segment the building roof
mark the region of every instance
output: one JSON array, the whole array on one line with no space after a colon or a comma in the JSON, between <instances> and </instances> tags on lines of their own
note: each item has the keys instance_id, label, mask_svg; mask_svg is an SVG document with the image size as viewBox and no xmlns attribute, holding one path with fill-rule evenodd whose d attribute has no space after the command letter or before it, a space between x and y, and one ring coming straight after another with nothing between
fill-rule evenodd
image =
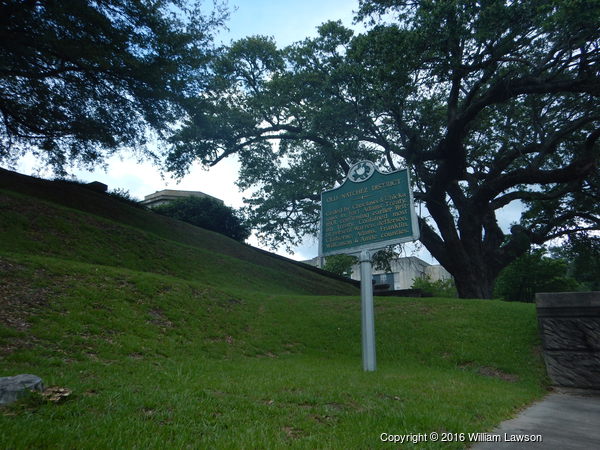
<instances>
[{"instance_id":1,"label":"building roof","mask_svg":"<svg viewBox=\"0 0 600 450\"><path fill-rule=\"evenodd\" d=\"M199 191L173 190L161 190L148 195L140 203L146 206L153 206L171 201L182 198L190 197L194 197L209 198L222 203L224 202L222 200L212 196Z\"/></svg>"}]
</instances>

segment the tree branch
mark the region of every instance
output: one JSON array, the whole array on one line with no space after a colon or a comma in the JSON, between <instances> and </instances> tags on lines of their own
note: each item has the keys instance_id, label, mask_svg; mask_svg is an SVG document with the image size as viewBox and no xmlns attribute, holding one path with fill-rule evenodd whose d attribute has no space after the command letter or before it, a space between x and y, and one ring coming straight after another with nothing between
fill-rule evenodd
<instances>
[{"instance_id":1,"label":"tree branch","mask_svg":"<svg viewBox=\"0 0 600 450\"><path fill-rule=\"evenodd\" d=\"M593 171L596 167L598 156L593 154L593 146L600 137L600 127L589 134L578 153L579 157L566 166L558 169L550 170L538 170L535 165L525 168L517 169L503 175L491 177L481 186L474 197L474 201L481 205L490 200L500 193L520 184L535 185L533 184L567 183L580 180ZM510 163L511 158L516 158L518 151L513 151L510 155L499 159L494 170L494 174ZM552 137L545 145L537 149L543 153L550 147L554 147L558 144L557 140L565 130ZM530 152L538 146L533 146L525 151ZM579 123L582 124L590 121L582 119ZM575 128L574 123L565 128ZM503 200L499 200L498 204L502 205Z\"/></svg>"},{"instance_id":2,"label":"tree branch","mask_svg":"<svg viewBox=\"0 0 600 450\"><path fill-rule=\"evenodd\" d=\"M552 200L557 199L573 191L575 185L580 184L578 183L567 183L559 189L548 192L537 192L520 190L511 192L501 196L492 201L490 205L493 210L499 209L507 205L516 200L535 201Z\"/></svg>"}]
</instances>

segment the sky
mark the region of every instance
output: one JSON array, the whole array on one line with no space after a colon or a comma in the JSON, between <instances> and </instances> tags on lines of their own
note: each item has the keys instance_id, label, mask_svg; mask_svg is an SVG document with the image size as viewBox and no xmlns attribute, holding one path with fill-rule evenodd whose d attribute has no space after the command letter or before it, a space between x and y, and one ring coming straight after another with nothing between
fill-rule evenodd
<instances>
[{"instance_id":1,"label":"sky","mask_svg":"<svg viewBox=\"0 0 600 450\"><path fill-rule=\"evenodd\" d=\"M316 28L321 24L329 20L341 20L347 26L352 27L353 11L358 9L358 0L305 0L301 1L293 0L284 1L268 0L229 0L230 9L232 10L228 24L229 31L224 39L227 43L227 38L236 39L251 35L262 35L273 36L279 46L285 46L311 36L316 36Z\"/></svg>"},{"instance_id":2,"label":"sky","mask_svg":"<svg viewBox=\"0 0 600 450\"><path fill-rule=\"evenodd\" d=\"M227 24L228 31L224 30L217 35L217 41L226 44L246 36L255 35L263 35L272 36L280 47L314 36L319 25L328 20L341 20L347 27L352 27L353 12L358 8L358 0L291 0L287 1L267 0L229 0L230 18ZM98 169L90 172L74 169L69 172L79 180L88 182L99 181L107 185L110 190L119 189L127 190L131 196L141 200L147 195L165 189L174 189L200 191L223 200L227 206L238 208L243 206L244 193L239 191L235 183L240 165L235 158L228 158L209 170L205 170L198 165L194 165L187 176L180 180L174 180L150 163L139 162L135 159L123 155L110 158L106 170ZM294 249L294 254L289 254L283 248L275 252L297 260L310 259L318 255L318 243L316 238L307 238L302 245ZM16 167L17 171L25 174L46 177L52 176L30 158L25 158ZM499 212L499 221L503 229L507 229L518 217L520 209L519 205L509 205ZM406 249L407 254L415 254L430 263L437 263L424 248L417 250L409 245ZM262 245L252 236L247 242L251 245L257 246L270 250Z\"/></svg>"}]
</instances>

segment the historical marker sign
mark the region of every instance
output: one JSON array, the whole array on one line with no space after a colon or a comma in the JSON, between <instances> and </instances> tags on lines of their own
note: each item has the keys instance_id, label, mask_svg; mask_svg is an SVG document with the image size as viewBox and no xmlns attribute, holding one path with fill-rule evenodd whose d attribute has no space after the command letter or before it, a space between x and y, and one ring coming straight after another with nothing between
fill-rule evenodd
<instances>
[{"instance_id":1,"label":"historical marker sign","mask_svg":"<svg viewBox=\"0 0 600 450\"><path fill-rule=\"evenodd\" d=\"M408 170L402 170L386 174L379 172L373 163L365 160L356 164L349 170L347 178L340 187L322 193L320 254L324 256L342 253L360 253L362 330L363 366L365 371L376 371L374 311L373 300L371 251L391 245L418 239L418 229L409 178Z\"/></svg>"},{"instance_id":2,"label":"historical marker sign","mask_svg":"<svg viewBox=\"0 0 600 450\"><path fill-rule=\"evenodd\" d=\"M410 186L408 170L406 169L384 174L378 171L372 162L362 161L351 168L345 181L339 188L322 192L321 231L321 254L325 256L342 253L356 253L366 249L371 250L383 248L389 245L416 240L419 236L417 223Z\"/></svg>"}]
</instances>

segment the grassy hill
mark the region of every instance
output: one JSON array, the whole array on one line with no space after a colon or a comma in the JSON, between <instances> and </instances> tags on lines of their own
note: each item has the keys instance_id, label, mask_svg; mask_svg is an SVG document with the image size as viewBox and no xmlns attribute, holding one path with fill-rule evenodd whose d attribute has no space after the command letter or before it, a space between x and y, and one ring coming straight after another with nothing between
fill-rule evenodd
<instances>
[{"instance_id":1,"label":"grassy hill","mask_svg":"<svg viewBox=\"0 0 600 450\"><path fill-rule=\"evenodd\" d=\"M358 292L352 285L325 277L291 262L235 241L222 235L162 216L75 184L62 181L53 182L0 171L0 207L2 211L0 234L0 252L53 257L61 259L168 275L190 280L201 280L206 284L214 286L233 285L237 288L281 292L324 294L354 294Z\"/></svg>"},{"instance_id":2,"label":"grassy hill","mask_svg":"<svg viewBox=\"0 0 600 450\"><path fill-rule=\"evenodd\" d=\"M356 287L271 256L217 234L150 213L73 184L38 180L0 171L0 377L30 372L41 376L46 384L70 388L74 392L68 401L57 405L32 396L0 411L0 448L241 448L370 448L390 445L380 440L381 433L484 432L545 393L546 381L539 353L535 312L532 305L470 300L376 298L377 373L364 373L361 368L360 301ZM418 443L419 448L463 448L466 443Z\"/></svg>"}]
</instances>

